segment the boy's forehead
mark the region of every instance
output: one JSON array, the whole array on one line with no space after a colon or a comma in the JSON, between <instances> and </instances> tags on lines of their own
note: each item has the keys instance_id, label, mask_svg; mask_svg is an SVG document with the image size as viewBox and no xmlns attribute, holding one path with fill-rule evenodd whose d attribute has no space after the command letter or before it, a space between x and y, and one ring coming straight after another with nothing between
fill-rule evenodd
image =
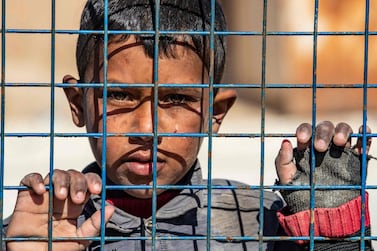
<instances>
[{"instance_id":1,"label":"boy's forehead","mask_svg":"<svg viewBox=\"0 0 377 251\"><path fill-rule=\"evenodd\" d=\"M164 36L160 36L158 43L160 44L158 52L159 54L159 58L170 57L174 57L187 56L188 51L194 52L196 54L201 58L200 54L194 45L192 39L183 36L175 37L173 41L170 37ZM154 57L147 52L147 44L154 44L154 37L143 37L131 36L123 38L119 35L110 38L108 46L109 51L108 58L109 59L115 54L119 53L118 52L130 49L134 47L140 46L144 49L146 56L152 58ZM160 45L165 44L165 47ZM153 46L152 46L154 51L154 45ZM103 52L103 50L100 51Z\"/></svg>"},{"instance_id":2,"label":"boy's forehead","mask_svg":"<svg viewBox=\"0 0 377 251\"><path fill-rule=\"evenodd\" d=\"M110 64L108 65L109 69L114 66L119 68L126 67L136 68L145 66L147 64L151 66L155 65L160 68L161 62L169 60L175 62L175 64L168 64L171 71L178 69L181 67L178 63L183 62L191 67L195 67L201 76L206 76L208 73L201 58L193 46L186 42L181 41L173 43L169 49L170 54L165 53L167 52L159 49L159 56L158 58L159 64L154 64L156 59L156 58L149 56L144 47L143 42L132 37L126 40L120 41L115 39L110 41L108 45L108 54L107 59ZM100 75L103 70L103 64L104 58L103 53L103 49L99 48L93 52L92 62L88 65L86 73L86 80L100 79Z\"/></svg>"}]
</instances>

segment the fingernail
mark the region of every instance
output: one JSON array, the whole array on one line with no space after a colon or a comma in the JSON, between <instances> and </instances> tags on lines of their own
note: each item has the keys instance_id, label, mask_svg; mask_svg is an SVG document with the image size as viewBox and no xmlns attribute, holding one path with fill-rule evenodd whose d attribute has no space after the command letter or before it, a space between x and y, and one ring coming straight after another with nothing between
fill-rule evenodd
<instances>
[{"instance_id":1,"label":"fingernail","mask_svg":"<svg viewBox=\"0 0 377 251\"><path fill-rule=\"evenodd\" d=\"M59 193L64 196L67 194L67 188L63 187L61 189L60 187Z\"/></svg>"},{"instance_id":2,"label":"fingernail","mask_svg":"<svg viewBox=\"0 0 377 251\"><path fill-rule=\"evenodd\" d=\"M99 183L95 183L93 186L93 188L94 190L99 192L100 190L101 192L101 184Z\"/></svg>"},{"instance_id":3,"label":"fingernail","mask_svg":"<svg viewBox=\"0 0 377 251\"><path fill-rule=\"evenodd\" d=\"M281 144L283 146L285 144L290 144L290 141L288 139L284 139Z\"/></svg>"},{"instance_id":4,"label":"fingernail","mask_svg":"<svg viewBox=\"0 0 377 251\"><path fill-rule=\"evenodd\" d=\"M316 150L321 152L326 151L327 147L328 149L328 144L323 140L318 140L315 145L316 149Z\"/></svg>"},{"instance_id":5,"label":"fingernail","mask_svg":"<svg viewBox=\"0 0 377 251\"><path fill-rule=\"evenodd\" d=\"M84 197L84 193L80 191L76 193L76 197L78 200L82 200Z\"/></svg>"},{"instance_id":6,"label":"fingernail","mask_svg":"<svg viewBox=\"0 0 377 251\"><path fill-rule=\"evenodd\" d=\"M38 190L41 191L45 191L45 185L43 184L39 184L38 186Z\"/></svg>"}]
</instances>

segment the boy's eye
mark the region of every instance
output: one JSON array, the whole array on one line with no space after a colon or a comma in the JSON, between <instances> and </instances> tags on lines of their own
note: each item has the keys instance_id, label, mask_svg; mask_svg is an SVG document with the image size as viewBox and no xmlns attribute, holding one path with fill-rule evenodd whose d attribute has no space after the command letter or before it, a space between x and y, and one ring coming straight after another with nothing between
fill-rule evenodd
<instances>
[{"instance_id":1,"label":"boy's eye","mask_svg":"<svg viewBox=\"0 0 377 251\"><path fill-rule=\"evenodd\" d=\"M187 95L179 94L168 94L170 95L166 95L158 102L162 105L179 105L191 103L196 101L196 99Z\"/></svg>"},{"instance_id":2,"label":"boy's eye","mask_svg":"<svg viewBox=\"0 0 377 251\"><path fill-rule=\"evenodd\" d=\"M107 98L109 101L124 102L134 102L135 100L135 98L130 94L126 92L120 91L114 91L108 90L107 97Z\"/></svg>"},{"instance_id":3,"label":"boy's eye","mask_svg":"<svg viewBox=\"0 0 377 251\"><path fill-rule=\"evenodd\" d=\"M107 96L108 99L111 99L121 101L126 100L130 98L128 94L122 92L116 91L108 91Z\"/></svg>"}]
</instances>

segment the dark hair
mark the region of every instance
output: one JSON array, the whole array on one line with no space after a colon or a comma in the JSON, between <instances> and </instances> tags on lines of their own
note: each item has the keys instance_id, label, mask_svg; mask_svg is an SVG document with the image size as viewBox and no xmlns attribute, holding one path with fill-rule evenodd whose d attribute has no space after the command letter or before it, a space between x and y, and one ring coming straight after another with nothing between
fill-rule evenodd
<instances>
[{"instance_id":1,"label":"dark hair","mask_svg":"<svg viewBox=\"0 0 377 251\"><path fill-rule=\"evenodd\" d=\"M210 31L211 5L211 0L160 0L160 30L173 31ZM147 31L153 31L155 27L154 21L155 13L155 0L108 0L108 30ZM210 61L209 36L196 34L166 34L159 37L159 52L165 55L174 57L174 46L183 42L194 50L201 58L208 71L210 68ZM88 65L92 59L96 46L103 44L102 36L95 34L80 34L78 38L76 53L76 61L80 79L84 79L85 72ZM104 24L104 0L88 0L84 8L81 19L80 30L103 30ZM214 83L220 82L223 74L226 54L225 36L215 35L214 40ZM154 35L139 34L134 36L143 46L147 55L153 58L153 53ZM226 28L226 21L220 5L216 2L215 14L216 12L214 27L216 31L224 31ZM128 39L129 35L118 35L116 41L124 40ZM109 42L112 38L116 35L110 35Z\"/></svg>"}]
</instances>

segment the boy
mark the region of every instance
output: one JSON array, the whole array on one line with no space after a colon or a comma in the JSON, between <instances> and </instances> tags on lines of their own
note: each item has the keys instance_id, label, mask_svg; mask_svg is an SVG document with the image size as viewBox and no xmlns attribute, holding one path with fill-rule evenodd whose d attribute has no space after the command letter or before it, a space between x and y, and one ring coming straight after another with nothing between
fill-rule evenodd
<instances>
[{"instance_id":1,"label":"boy","mask_svg":"<svg viewBox=\"0 0 377 251\"><path fill-rule=\"evenodd\" d=\"M157 189L156 236L162 237L154 242L156 250L205 250L207 230L207 190L188 186L205 185L197 158L202 137L179 137L183 133L208 133L209 88L179 88L180 84L208 83L211 70L211 55L215 56L213 62L214 82L220 83L225 61L225 42L223 36L215 36L213 55L209 50L209 37L200 35L163 35L159 36L158 83L173 83L179 86L157 88L158 96L154 95L154 89L140 84L153 83L154 69L154 35L110 35L108 43L107 82L119 84L104 90L92 87L78 88L75 83L100 83L104 81L103 56L103 36L81 34L78 39L76 55L80 81L69 75L64 77L64 82L73 84L64 89L71 108L73 122L78 126L86 126L88 133L102 133L105 124L107 133L123 134L128 133L127 137L120 135L106 138L106 154L101 154L105 138L88 138L96 161L81 172L55 170L52 182L54 186L53 217L53 237L93 237L99 235L101 224L100 214L101 202L101 164L106 157L106 184L129 186L120 190L106 190L106 197L108 204L105 209L106 237L113 237L102 246L106 250L151 250L152 243L150 239L152 227L151 223L153 190L147 185L153 185L153 172L156 172L157 185L180 185L175 189ZM288 204L283 215L283 203L274 193L264 192L264 212L259 211L260 195L258 191L246 189L212 189L211 214L211 236L219 237L211 240L210 245L213 250L257 250L259 244L257 239L241 240L236 236L258 237L259 225L259 214L263 213L263 236L296 235L295 230L304 231L308 229L300 223L308 224L309 220L301 213L309 208L307 192L286 190L281 191ZM318 158L318 184L360 184L360 158L349 149L351 128L342 122L335 129L331 122L324 122L317 126L314 142ZM48 196L44 184L48 184L48 178L43 179L40 174L32 173L24 177L21 183L31 188L19 193L16 207L6 231L7 237L47 237L48 215ZM160 3L160 30L181 31L210 31L210 0L167 0ZM308 173L311 126L303 123L297 130L298 147L294 153L290 141L284 141L275 162L281 184L308 184ZM154 2L147 0L109 0L109 30L154 30ZM356 220L350 228L346 223L341 235L334 234L327 237L343 237L356 234L360 229L360 216L358 191L326 191L326 197L316 197L318 207L331 207L320 212L351 212ZM216 90L214 95L212 121L212 132L217 132L225 116L235 101L236 95L231 89ZM104 8L102 0L89 0L83 10L80 30L103 30L103 18ZM99 242L86 239L53 241L53 250L101 250ZM48 242L28 242L7 241L7 250L46 250ZM264 241L263 246L265 250L298 250L307 248L307 243L299 245L291 242ZM342 247L358 251L359 242L319 243L315 246L326 250ZM216 7L215 30L225 30L225 19L218 3ZM225 180L214 180L212 185L233 186L246 186L237 182ZM171 133L177 136L151 137L156 125L159 133ZM318 234L329 233L334 229L331 224L339 221L329 221L329 227ZM153 114L155 104L159 105L157 117ZM331 169L337 169L341 175L334 175ZM157 156L153 156L154 145L157 145ZM193 237L186 239L173 238L183 236ZM118 237L131 237L127 240L119 240ZM106 114L102 113L106 103ZM291 161L295 158L297 166ZM299 226L293 227L291 221ZM364 224L369 227L369 220Z\"/></svg>"}]
</instances>

